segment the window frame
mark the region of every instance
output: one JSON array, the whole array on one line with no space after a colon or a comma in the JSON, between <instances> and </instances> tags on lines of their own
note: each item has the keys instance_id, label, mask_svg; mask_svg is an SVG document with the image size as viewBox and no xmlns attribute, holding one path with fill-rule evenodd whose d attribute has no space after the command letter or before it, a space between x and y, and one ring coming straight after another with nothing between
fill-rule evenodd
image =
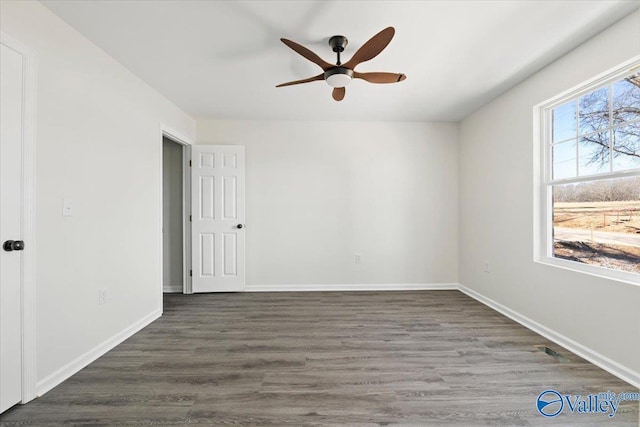
<instances>
[{"instance_id":1,"label":"window frame","mask_svg":"<svg viewBox=\"0 0 640 427\"><path fill-rule=\"evenodd\" d=\"M553 256L553 207L552 192L553 186L558 185L627 177L640 176L640 169L617 171L612 171L613 163L609 172L580 176L577 171L574 177L553 180L552 175L553 162L552 157L552 112L554 108L572 100L576 100L583 95L615 82L630 73L640 71L640 54L629 60L533 107L534 129L534 231L534 262L640 286L640 274L586 264L559 258ZM579 137L575 142L579 144Z\"/></svg>"}]
</instances>

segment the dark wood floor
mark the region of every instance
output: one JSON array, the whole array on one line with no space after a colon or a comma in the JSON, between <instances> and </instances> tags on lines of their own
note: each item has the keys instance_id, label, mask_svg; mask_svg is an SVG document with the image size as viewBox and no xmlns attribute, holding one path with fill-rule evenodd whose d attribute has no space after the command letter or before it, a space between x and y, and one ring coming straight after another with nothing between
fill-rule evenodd
<instances>
[{"instance_id":1,"label":"dark wood floor","mask_svg":"<svg viewBox=\"0 0 640 427\"><path fill-rule=\"evenodd\" d=\"M638 426L638 402L624 402L613 419L603 415L563 413L552 420L539 415L534 407L538 394L549 387L568 394L587 394L610 390L617 392L638 390L456 291L423 291L413 292L238 293L234 294L166 295L164 316L41 398L26 405L15 407L2 416L0 425L173 425L190 424L213 425L361 425L480 426L489 425ZM547 344L571 360L564 364L533 347L537 344Z\"/></svg>"}]
</instances>

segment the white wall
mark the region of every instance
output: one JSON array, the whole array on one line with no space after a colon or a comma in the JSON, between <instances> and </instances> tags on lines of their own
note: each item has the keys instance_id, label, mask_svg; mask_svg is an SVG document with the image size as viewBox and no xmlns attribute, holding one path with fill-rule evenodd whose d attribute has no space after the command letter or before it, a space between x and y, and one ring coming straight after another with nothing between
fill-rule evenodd
<instances>
[{"instance_id":1,"label":"white wall","mask_svg":"<svg viewBox=\"0 0 640 427\"><path fill-rule=\"evenodd\" d=\"M167 138L163 138L163 267L163 288L165 292L182 292L183 285L183 169L182 146Z\"/></svg>"},{"instance_id":2,"label":"white wall","mask_svg":"<svg viewBox=\"0 0 640 427\"><path fill-rule=\"evenodd\" d=\"M538 264L533 262L533 106L594 76L640 53L640 12L635 12L471 115L460 124L460 283L622 365L625 369L640 373L640 287ZM490 262L491 273L483 273L483 261Z\"/></svg>"},{"instance_id":3,"label":"white wall","mask_svg":"<svg viewBox=\"0 0 640 427\"><path fill-rule=\"evenodd\" d=\"M28 1L2 1L0 26L2 31L37 51L37 86L36 198L37 268L37 376L40 387L53 384L74 366L68 364L152 313L161 310L160 231L161 148L160 122L191 138L195 137L195 124L192 119L154 91L39 3ZM62 197L71 200L74 216L62 218ZM108 288L108 303L98 306L99 288Z\"/></svg>"},{"instance_id":4,"label":"white wall","mask_svg":"<svg viewBox=\"0 0 640 427\"><path fill-rule=\"evenodd\" d=\"M197 144L237 144L246 146L247 226L247 285L374 284L441 283L457 282L458 162L457 126L453 124L346 122L222 121L202 119L197 122ZM356 264L353 257L357 253L362 254L362 264Z\"/></svg>"},{"instance_id":5,"label":"white wall","mask_svg":"<svg viewBox=\"0 0 640 427\"><path fill-rule=\"evenodd\" d=\"M460 280L463 284L640 373L640 288L535 264L532 260L532 106L640 52L640 18L637 12L473 114L462 123L460 157L456 124L399 123L198 121L198 143L245 144L247 152L247 259L249 284L442 283L458 281L458 179L460 175ZM37 311L38 381L51 383L65 366L160 308L160 122L194 139L194 121L37 2L1 2L0 29L36 50L38 62L37 181ZM62 197L70 199L76 216L61 217ZM108 303L98 307L98 288L108 288ZM491 262L491 274L481 272L484 260ZM362 253L363 264L354 264L354 253Z\"/></svg>"}]
</instances>

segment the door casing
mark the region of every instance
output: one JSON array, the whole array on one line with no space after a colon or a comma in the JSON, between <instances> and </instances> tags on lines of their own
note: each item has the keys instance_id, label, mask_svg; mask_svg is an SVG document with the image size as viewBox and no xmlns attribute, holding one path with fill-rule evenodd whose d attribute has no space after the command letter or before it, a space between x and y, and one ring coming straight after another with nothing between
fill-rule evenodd
<instances>
[{"instance_id":1,"label":"door casing","mask_svg":"<svg viewBox=\"0 0 640 427\"><path fill-rule=\"evenodd\" d=\"M160 128L159 148L160 158L160 203L159 207L160 217L160 246L159 255L160 263L159 278L160 306L162 309L163 293L163 234L162 229L163 221L162 222L163 211L163 138L167 138L176 143L182 146L183 172L183 198L182 202L183 224L183 293L188 294L192 293L191 288L191 278L190 274L191 264L191 230L190 226L191 204L191 176L189 166L191 155L191 151L192 141L186 137L166 126L161 123Z\"/></svg>"}]
</instances>

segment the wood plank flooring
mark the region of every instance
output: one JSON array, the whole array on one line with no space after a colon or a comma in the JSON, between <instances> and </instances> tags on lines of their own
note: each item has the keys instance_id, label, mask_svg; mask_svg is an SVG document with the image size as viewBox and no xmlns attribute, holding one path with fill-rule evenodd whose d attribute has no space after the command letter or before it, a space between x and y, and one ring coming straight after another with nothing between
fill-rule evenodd
<instances>
[{"instance_id":1,"label":"wood plank flooring","mask_svg":"<svg viewBox=\"0 0 640 427\"><path fill-rule=\"evenodd\" d=\"M457 291L396 292L237 293L233 294L165 295L164 316L38 400L7 411L0 419L1 426L28 425L214 425L315 426L319 425L514 426L637 426L639 422L639 402L624 402L613 419L599 414L562 414L552 419L543 418L534 408L538 394L549 387L568 394L638 391L633 387L497 313ZM571 360L564 364L533 347L544 343Z\"/></svg>"}]
</instances>

